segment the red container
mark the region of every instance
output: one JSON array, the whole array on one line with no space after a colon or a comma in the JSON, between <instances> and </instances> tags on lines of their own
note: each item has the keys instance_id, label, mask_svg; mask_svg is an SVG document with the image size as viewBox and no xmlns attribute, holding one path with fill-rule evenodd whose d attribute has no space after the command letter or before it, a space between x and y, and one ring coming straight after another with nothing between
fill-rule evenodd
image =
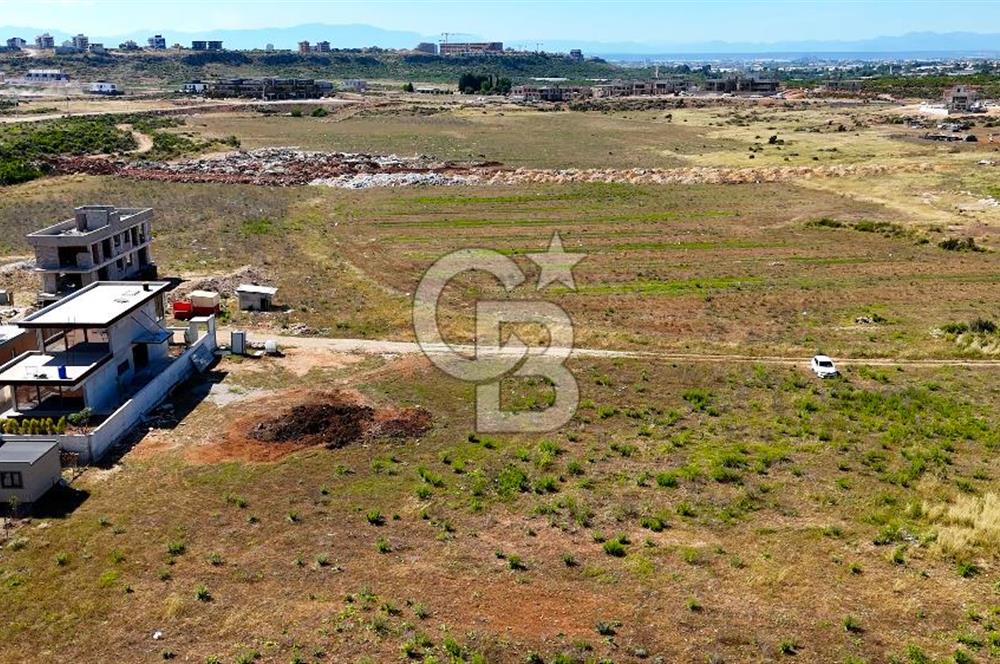
<instances>
[{"instance_id":1,"label":"red container","mask_svg":"<svg viewBox=\"0 0 1000 664\"><path fill-rule=\"evenodd\" d=\"M173 317L176 319L181 320L190 319L194 314L192 302L185 300L175 300L172 305Z\"/></svg>"}]
</instances>

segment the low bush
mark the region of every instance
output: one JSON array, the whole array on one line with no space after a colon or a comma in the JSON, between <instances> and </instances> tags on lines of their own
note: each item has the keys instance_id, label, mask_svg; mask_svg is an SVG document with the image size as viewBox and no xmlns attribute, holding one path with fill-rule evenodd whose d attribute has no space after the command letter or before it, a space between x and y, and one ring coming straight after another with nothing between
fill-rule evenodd
<instances>
[{"instance_id":1,"label":"low bush","mask_svg":"<svg viewBox=\"0 0 1000 664\"><path fill-rule=\"evenodd\" d=\"M955 238L946 238L937 244L942 249L950 251L967 252L982 252L986 250L977 244L973 238L969 237L963 239Z\"/></svg>"},{"instance_id":2,"label":"low bush","mask_svg":"<svg viewBox=\"0 0 1000 664\"><path fill-rule=\"evenodd\" d=\"M626 548L625 544L619 536L615 538L611 539L604 542L603 547L606 554L615 557L624 557L626 554Z\"/></svg>"}]
</instances>

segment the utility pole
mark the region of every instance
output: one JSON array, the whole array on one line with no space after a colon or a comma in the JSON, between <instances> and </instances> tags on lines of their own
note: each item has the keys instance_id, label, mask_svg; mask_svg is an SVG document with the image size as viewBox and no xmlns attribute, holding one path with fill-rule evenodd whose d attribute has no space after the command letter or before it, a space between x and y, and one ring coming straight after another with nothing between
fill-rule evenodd
<instances>
[{"instance_id":1,"label":"utility pole","mask_svg":"<svg viewBox=\"0 0 1000 664\"><path fill-rule=\"evenodd\" d=\"M536 54L540 53L540 47L544 44L541 42L536 42L536 47L535 52Z\"/></svg>"}]
</instances>

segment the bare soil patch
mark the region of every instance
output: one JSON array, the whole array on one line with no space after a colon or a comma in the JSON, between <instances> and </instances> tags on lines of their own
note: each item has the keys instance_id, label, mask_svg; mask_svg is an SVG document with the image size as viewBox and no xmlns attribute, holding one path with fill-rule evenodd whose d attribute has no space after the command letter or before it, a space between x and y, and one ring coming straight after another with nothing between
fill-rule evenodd
<instances>
[{"instance_id":1,"label":"bare soil patch","mask_svg":"<svg viewBox=\"0 0 1000 664\"><path fill-rule=\"evenodd\" d=\"M322 391L297 389L282 392L264 398L249 400L243 403L245 414L234 419L221 439L192 448L188 460L198 463L210 463L235 459L259 462L275 461L295 451L311 447L322 446L332 449L356 443L385 438L407 438L419 436L430 430L433 421L430 412L420 408L379 407L371 404L364 396L354 390L332 390Z\"/></svg>"}]
</instances>

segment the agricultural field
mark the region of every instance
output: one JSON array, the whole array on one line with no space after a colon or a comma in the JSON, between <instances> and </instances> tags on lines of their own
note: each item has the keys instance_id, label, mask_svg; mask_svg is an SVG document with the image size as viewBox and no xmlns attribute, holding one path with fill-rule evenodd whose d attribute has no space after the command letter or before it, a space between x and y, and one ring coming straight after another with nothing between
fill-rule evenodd
<instances>
[{"instance_id":1,"label":"agricultural field","mask_svg":"<svg viewBox=\"0 0 1000 664\"><path fill-rule=\"evenodd\" d=\"M882 104L740 102L658 109L545 112L497 104L386 107L328 113L202 112L138 130L187 142L164 162L241 146L428 156L443 160L500 162L504 175L487 184L347 189L318 185L270 186L80 174L43 177L0 189L0 282L26 302L34 286L23 235L88 203L155 207L153 255L162 273L196 283L252 268L276 285L286 313L248 314L228 303L222 326L282 339L283 357L226 358L174 394L171 413L156 418L108 463L76 473L64 500L6 532L0 555L0 661L23 661L27 651L46 659L217 662L819 662L860 663L987 662L1000 659L999 299L1000 200L986 126L976 144L933 144L897 119L908 110ZM438 322L450 341L470 343L476 299L542 299L560 304L574 321L576 347L622 353L569 360L581 392L580 407L568 425L544 434L476 433L473 386L451 378L415 352L346 352L337 340L412 341L412 298L423 272L449 250L488 248L513 258L528 279L510 294L485 274L464 275L445 289ZM526 255L543 251L556 231L567 251L586 254L574 270L576 289L557 284L536 291L538 268ZM542 410L554 396L545 380L505 380L501 402L515 410ZM807 371L808 358L819 351L838 359L843 375L822 382ZM134 150L129 130L105 123L99 135ZM543 331L526 330L526 341L545 344ZM652 184L646 171L671 175L668 183ZM586 181L563 170L601 170Z\"/></svg>"}]
</instances>

